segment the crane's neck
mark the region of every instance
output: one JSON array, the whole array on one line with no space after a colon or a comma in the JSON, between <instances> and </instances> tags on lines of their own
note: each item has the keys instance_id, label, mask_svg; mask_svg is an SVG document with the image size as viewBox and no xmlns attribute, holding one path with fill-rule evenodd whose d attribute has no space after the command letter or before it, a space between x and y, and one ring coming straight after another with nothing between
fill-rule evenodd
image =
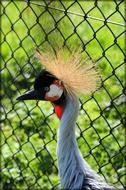
<instances>
[{"instance_id":1,"label":"crane's neck","mask_svg":"<svg viewBox=\"0 0 126 190\"><path fill-rule=\"evenodd\" d=\"M58 132L58 136L57 153L58 161L59 173L61 184L62 187L68 189L80 189L80 188L82 185L84 180L84 176L82 164L83 160L77 146L75 134L75 124L78 113L79 107L79 103L78 98L74 95L70 96L67 96L64 105L63 110L63 114L61 120L61 125Z\"/></svg>"},{"instance_id":2,"label":"crane's neck","mask_svg":"<svg viewBox=\"0 0 126 190\"><path fill-rule=\"evenodd\" d=\"M67 95L62 105L60 104L57 110L58 116L61 117L61 124L58 133L57 154L58 161L59 175L62 189L76 190L79 189L77 190L84 189L81 187L85 187L85 189L89 189L89 187L96 190L106 189L107 190L114 190L116 189L111 186L110 186L103 181L90 167L86 161L83 158L78 148L75 135L75 124L78 113L79 107L79 103L78 98L74 95Z\"/></svg>"},{"instance_id":3,"label":"crane's neck","mask_svg":"<svg viewBox=\"0 0 126 190\"><path fill-rule=\"evenodd\" d=\"M61 116L61 124L58 133L57 154L58 161L59 175L62 189L76 190L79 189L77 190L84 189L81 187L85 187L85 189L89 189L89 187L96 190L106 189L107 190L114 190L116 189L111 186L110 186L103 181L90 167L86 161L83 158L78 148L75 135L75 124L78 113L79 107L79 103L78 98L74 95L68 95L65 99L63 104L57 105L57 112L60 119Z\"/></svg>"}]
</instances>

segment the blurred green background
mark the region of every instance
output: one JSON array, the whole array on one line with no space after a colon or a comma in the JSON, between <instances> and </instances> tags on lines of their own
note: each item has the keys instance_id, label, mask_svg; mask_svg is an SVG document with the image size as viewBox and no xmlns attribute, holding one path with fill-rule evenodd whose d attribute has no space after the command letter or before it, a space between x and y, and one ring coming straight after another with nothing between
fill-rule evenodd
<instances>
[{"instance_id":1,"label":"blurred green background","mask_svg":"<svg viewBox=\"0 0 126 190\"><path fill-rule=\"evenodd\" d=\"M34 4L21 1L4 1L0 2L2 8L1 15L1 54L0 58L1 64L1 96L2 100L1 113L1 168L2 172L0 181L2 190L11 189L23 190L28 189L39 189L48 190L53 189L57 190L60 189L58 174L56 153L56 143L57 139L56 134L59 125L59 121L56 117L50 103L37 101L20 102L16 101L16 97L20 94L32 88L35 77L42 67L33 55L36 48L49 51L55 50L57 46L61 47L65 45L69 48L74 47L74 48L81 47L85 57L90 58L95 61L101 73L102 83L101 88L92 95L88 96L82 96L80 99L80 112L78 117L76 130L78 143L81 152L92 168L102 175L107 182L123 189L125 185L125 153L124 134L125 130L124 121L125 114L124 77L124 51L125 47L124 38L125 34L124 19L124 1L60 1L55 2L43 1L32 1ZM99 20L90 19L80 15L88 15L96 18L103 19L107 19L120 24L105 23ZM56 8L68 10L70 13L64 12ZM34 5L43 3L46 7ZM47 8L49 6L54 8Z\"/></svg>"}]
</instances>

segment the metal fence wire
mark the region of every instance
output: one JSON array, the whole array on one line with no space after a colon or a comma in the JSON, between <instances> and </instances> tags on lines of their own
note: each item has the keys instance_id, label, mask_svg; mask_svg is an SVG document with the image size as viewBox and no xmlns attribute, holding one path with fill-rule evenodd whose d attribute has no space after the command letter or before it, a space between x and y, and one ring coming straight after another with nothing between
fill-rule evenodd
<instances>
[{"instance_id":1,"label":"metal fence wire","mask_svg":"<svg viewBox=\"0 0 126 190\"><path fill-rule=\"evenodd\" d=\"M10 190L41 189L45 190L54 189L61 189L58 174L56 152L57 131L59 122L50 103L38 101L18 102L15 97L32 88L35 77L40 70L41 66L34 56L34 50L37 48L44 50L55 49L57 45L61 46L72 47L81 47L84 56L95 61L101 73L102 85L93 95L80 97L80 110L77 122L76 131L78 145L84 157L95 171L105 179L109 183L113 184L121 189L126 189L125 180L126 175L125 168L125 104L125 80L124 66L126 62L125 42L125 34L126 30L125 25L126 20L125 15L125 1L121 0L101 1L103 0L91 1L72 0L66 1L61 0L53 1L46 0L36 1L28 1L4 0L0 2L1 8L0 19L1 17L1 44L1 96L2 100L1 109L1 183L1 190Z\"/></svg>"}]
</instances>

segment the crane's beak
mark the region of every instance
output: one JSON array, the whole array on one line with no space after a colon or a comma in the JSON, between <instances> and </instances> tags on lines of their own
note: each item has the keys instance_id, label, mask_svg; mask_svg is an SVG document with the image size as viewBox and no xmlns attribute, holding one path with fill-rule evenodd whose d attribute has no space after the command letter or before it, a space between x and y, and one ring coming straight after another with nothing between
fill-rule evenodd
<instances>
[{"instance_id":1,"label":"crane's beak","mask_svg":"<svg viewBox=\"0 0 126 190\"><path fill-rule=\"evenodd\" d=\"M21 95L16 98L18 100L44 100L44 94L41 92L36 90L32 90L25 93L26 94Z\"/></svg>"}]
</instances>

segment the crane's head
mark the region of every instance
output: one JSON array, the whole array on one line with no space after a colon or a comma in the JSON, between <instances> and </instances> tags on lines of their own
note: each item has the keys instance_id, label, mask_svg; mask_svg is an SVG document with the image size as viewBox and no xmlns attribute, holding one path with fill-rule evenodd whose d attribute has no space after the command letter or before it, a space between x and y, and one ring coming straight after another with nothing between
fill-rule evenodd
<instances>
[{"instance_id":1,"label":"crane's head","mask_svg":"<svg viewBox=\"0 0 126 190\"><path fill-rule=\"evenodd\" d=\"M99 74L96 70L94 64L90 61L86 61L82 58L80 53L74 51L70 54L66 49L62 49L55 54L57 55L52 55L49 53L43 53L37 52L37 55L39 59L43 66L45 66L45 70L42 70L36 79L34 85L34 89L22 95L17 98L19 100L45 100L50 101L54 104L55 110L59 118L61 118L63 110L61 105L64 103L65 98L68 93L71 94L84 93L90 93L97 89L97 88L99 84Z\"/></svg>"},{"instance_id":2,"label":"crane's head","mask_svg":"<svg viewBox=\"0 0 126 190\"><path fill-rule=\"evenodd\" d=\"M63 111L63 106L62 108L63 101L65 98L64 87L61 81L47 71L46 70L42 70L39 74L35 80L34 85L34 89L29 91L22 95L18 97L17 96L17 100L44 100L52 102L54 106L55 110L56 113L59 118L61 118Z\"/></svg>"}]
</instances>

